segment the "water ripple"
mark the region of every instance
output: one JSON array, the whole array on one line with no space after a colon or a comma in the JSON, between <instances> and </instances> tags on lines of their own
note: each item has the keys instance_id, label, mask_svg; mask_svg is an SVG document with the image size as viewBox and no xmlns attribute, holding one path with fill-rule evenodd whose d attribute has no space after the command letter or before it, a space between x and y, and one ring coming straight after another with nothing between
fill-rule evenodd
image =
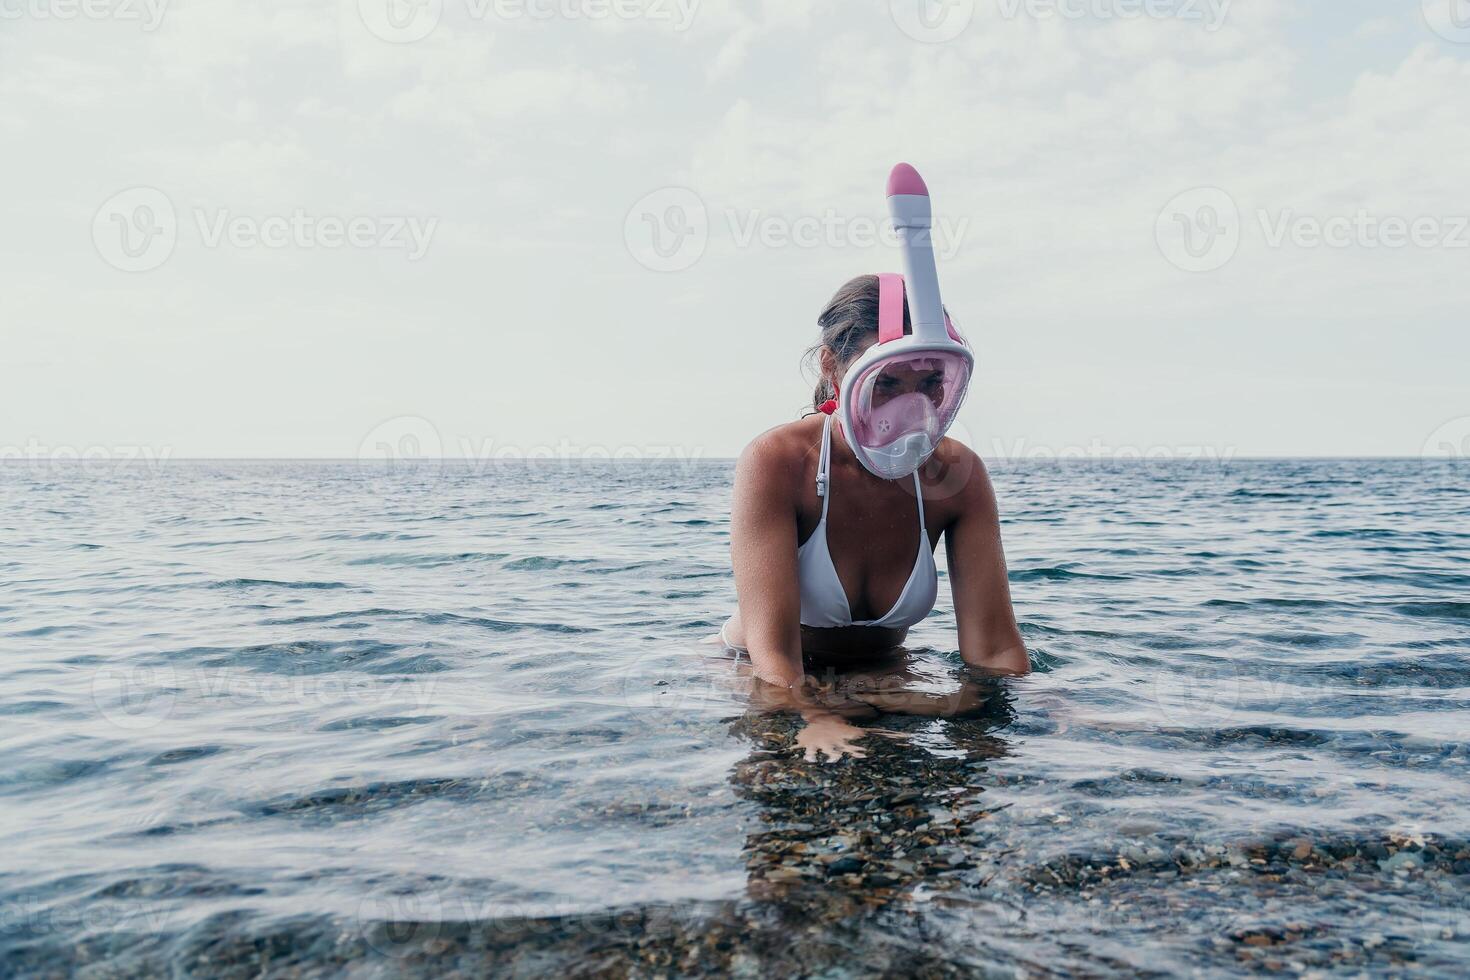
<instances>
[{"instance_id":1,"label":"water ripple","mask_svg":"<svg viewBox=\"0 0 1470 980\"><path fill-rule=\"evenodd\" d=\"M728 566L731 462L538 464L392 467L274 462L174 464L145 472L0 465L2 767L0 973L57 975L811 974L916 975L1232 976L1243 972L1462 975L1470 974L1470 601L1470 535L1464 523L1470 468L1408 461L997 462L991 470L1002 512L1012 593L1036 672L1019 682L977 682L963 670L949 593L910 636L903 710L889 704L865 759L828 767L802 761L791 716L754 709L733 665L705 642L736 603Z\"/></svg>"}]
</instances>

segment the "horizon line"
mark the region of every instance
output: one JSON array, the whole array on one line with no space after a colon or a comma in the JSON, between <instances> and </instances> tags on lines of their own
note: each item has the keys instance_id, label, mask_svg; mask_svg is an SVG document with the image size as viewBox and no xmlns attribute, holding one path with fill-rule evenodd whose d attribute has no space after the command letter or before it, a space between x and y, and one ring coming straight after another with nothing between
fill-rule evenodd
<instances>
[{"instance_id":1,"label":"horizon line","mask_svg":"<svg viewBox=\"0 0 1470 980\"><path fill-rule=\"evenodd\" d=\"M120 458L100 457L33 458L0 456L0 464L77 464L237 462L296 462L351 463L366 465L491 464L502 462L656 463L683 464L702 462L737 462L738 456L646 457L508 456L486 459L470 457L424 457L409 459L366 459L342 456L165 456ZM1133 454L1088 456L1071 453L1053 453L1042 455L1005 455L981 456L982 460L1008 462L1211 462L1300 460L1313 461L1407 461L1442 462L1467 461L1470 457L1380 454L1332 454L1196 455L1148 456Z\"/></svg>"}]
</instances>

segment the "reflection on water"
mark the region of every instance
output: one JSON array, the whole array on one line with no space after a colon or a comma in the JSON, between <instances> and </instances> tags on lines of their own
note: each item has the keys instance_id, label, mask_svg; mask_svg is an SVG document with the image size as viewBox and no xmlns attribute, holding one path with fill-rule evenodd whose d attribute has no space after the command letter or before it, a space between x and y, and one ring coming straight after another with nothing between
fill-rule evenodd
<instances>
[{"instance_id":1,"label":"reflection on water","mask_svg":"<svg viewBox=\"0 0 1470 980\"><path fill-rule=\"evenodd\" d=\"M371 469L329 464L176 464L157 469L0 466L0 725L1 972L416 975L901 974L1235 975L1243 971L1462 976L1470 969L1470 602L1470 470L1460 463L1286 461L1218 464L1031 464L995 467L1019 618L1037 671L1023 680L974 682L955 655L949 598L913 633L901 671L839 678L847 695L880 708L865 759L809 764L795 748L796 719L760 709L740 671L704 644L734 604L727 557L728 464Z\"/></svg>"}]
</instances>

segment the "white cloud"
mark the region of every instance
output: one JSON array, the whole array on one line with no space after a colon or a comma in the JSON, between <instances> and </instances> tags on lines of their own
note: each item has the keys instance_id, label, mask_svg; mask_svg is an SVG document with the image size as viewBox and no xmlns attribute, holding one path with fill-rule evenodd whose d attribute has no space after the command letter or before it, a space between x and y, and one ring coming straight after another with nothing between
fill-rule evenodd
<instances>
[{"instance_id":1,"label":"white cloud","mask_svg":"<svg viewBox=\"0 0 1470 980\"><path fill-rule=\"evenodd\" d=\"M1466 210L1458 163L1470 155L1469 51L1444 44L1417 22L1410 49L1377 17L1326 59L1316 45L1337 13L1280 2L1236 2L1218 32L1175 21L1006 20L987 2L958 40L930 46L905 37L882 4L705 0L685 33L651 21L482 21L450 1L442 23L419 43L391 44L370 34L351 1L216 0L172 8L154 35L109 25L17 25L0 43L0 131L23 136L25 151L6 157L9 183L26 191L4 204L8 274L25 285L0 297L8 358L41 365L100 352L107 367L87 367L86 398L61 400L54 374L26 371L0 394L0 418L22 405L69 441L94 442L114 405L138 428L170 427L171 400L121 383L131 373L190 376L201 362L265 374L286 348L303 389L266 404L211 404L182 454L243 452L253 431L287 431L299 417L380 420L381 399L329 364L392 381L404 410L484 414L484 364L508 351L531 352L536 334L506 324L555 324L564 385L592 386L610 364L645 374L664 405L718 402L731 376L742 378L739 406L663 418L659 434L732 454L754 430L750 418L782 417L804 394L794 365L817 307L845 276L895 264L881 247L737 248L724 214L880 216L886 168L905 157L925 171L943 217L970 222L959 254L942 269L948 298L986 354L987 380L1017 396L976 400L977 431L1086 442L1085 421L1105 398L1120 441L1150 445L1166 428L1148 394L1163 376L1203 429L1196 442L1231 442L1243 451L1309 451L1271 411L1229 398L1269 361L1273 386L1313 377L1322 412L1349 412L1349 393L1366 382L1449 391L1452 365L1466 360L1464 253L1267 248L1256 214L1448 214ZM431 253L414 267L394 255L211 250L186 240L164 268L129 278L101 262L88 236L94 209L122 187L161 186L179 207L421 214L441 219ZM707 255L689 271L659 276L635 262L621 236L632 203L666 183L694 187L717 219ZM1189 275L1165 262L1153 237L1160 208L1178 192L1219 186L1238 202L1245 224L1237 257L1214 273ZM516 442L553 442L569 432L637 442L655 409L635 396L590 420L572 404L517 420ZM1424 438L1409 407L1395 405L1332 450L1415 451ZM637 357L611 339L629 322L664 345ZM322 432L318 451L357 444L358 432ZM506 389L493 396L512 405L535 395ZM1353 69L1353 52L1371 46L1375 60ZM1449 418L1449 394L1432 411Z\"/></svg>"}]
</instances>

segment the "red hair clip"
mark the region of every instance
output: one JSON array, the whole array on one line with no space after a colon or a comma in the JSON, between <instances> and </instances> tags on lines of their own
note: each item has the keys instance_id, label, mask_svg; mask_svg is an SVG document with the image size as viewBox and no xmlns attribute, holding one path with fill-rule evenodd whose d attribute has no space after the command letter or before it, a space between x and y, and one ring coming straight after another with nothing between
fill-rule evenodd
<instances>
[{"instance_id":1,"label":"red hair clip","mask_svg":"<svg viewBox=\"0 0 1470 980\"><path fill-rule=\"evenodd\" d=\"M838 405L837 397L840 393L838 386L834 382L834 397L824 402L820 405L818 410L822 413L828 415L833 415L837 411Z\"/></svg>"}]
</instances>

